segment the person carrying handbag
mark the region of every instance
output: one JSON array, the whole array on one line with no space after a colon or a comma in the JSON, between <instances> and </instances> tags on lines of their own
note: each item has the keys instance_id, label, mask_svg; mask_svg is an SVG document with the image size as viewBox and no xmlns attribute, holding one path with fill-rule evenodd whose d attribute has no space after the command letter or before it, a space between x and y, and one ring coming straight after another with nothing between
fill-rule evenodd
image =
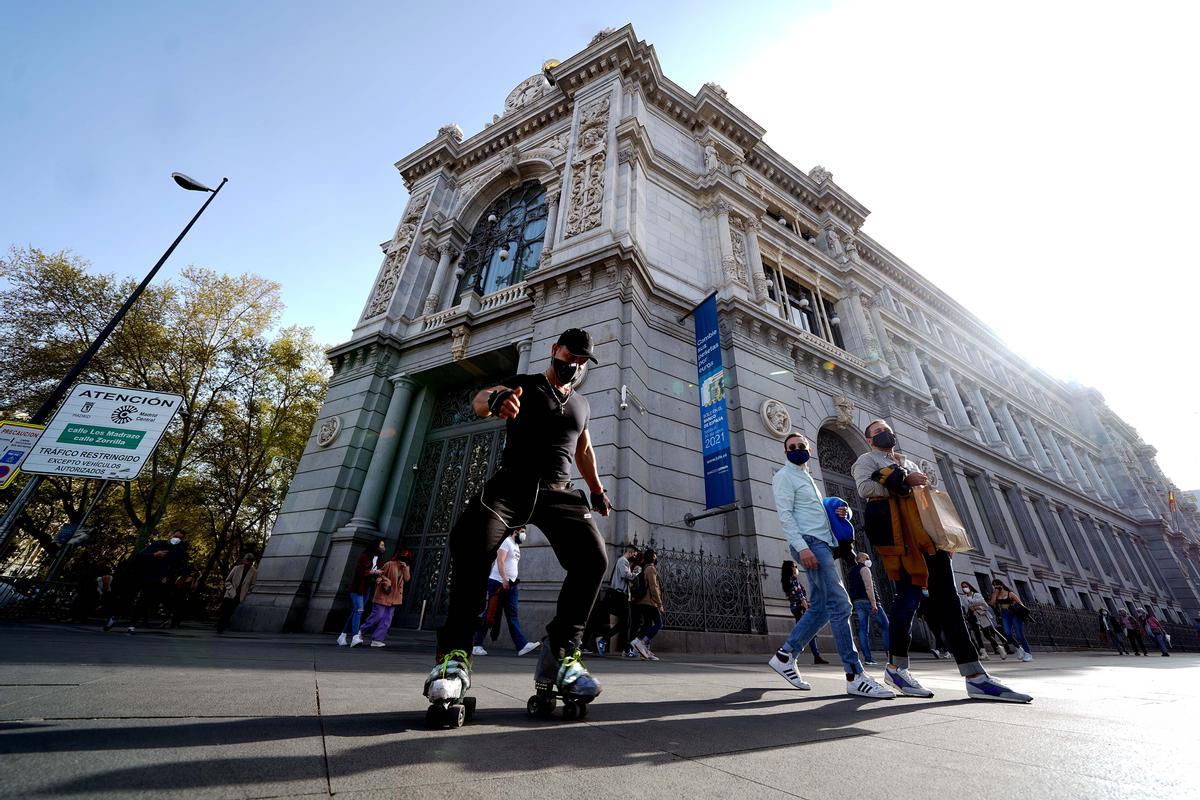
<instances>
[{"instance_id":1,"label":"person carrying handbag","mask_svg":"<svg viewBox=\"0 0 1200 800\"><path fill-rule=\"evenodd\" d=\"M1025 663L1033 660L1029 645L1024 632L1024 626L1031 616L1029 609L1021 601L1019 595L1000 580L994 579L990 604L999 610L1005 636L1018 646L1018 658Z\"/></svg>"},{"instance_id":2,"label":"person carrying handbag","mask_svg":"<svg viewBox=\"0 0 1200 800\"><path fill-rule=\"evenodd\" d=\"M990 676L983 667L961 611L950 551L940 549L924 528L913 492L915 487L929 486L929 479L914 463L897 452L897 438L886 420L876 419L869 423L863 433L870 450L858 458L851 469L859 493L865 502L864 525L866 536L880 558L895 590L891 617L889 662L884 671L885 680L904 695L931 698L934 693L921 685L909 672L909 651L914 615L923 598L927 598L927 612L933 622L940 625L964 681L969 698L1027 703L1033 699L1029 695L1017 692Z\"/></svg>"}]
</instances>

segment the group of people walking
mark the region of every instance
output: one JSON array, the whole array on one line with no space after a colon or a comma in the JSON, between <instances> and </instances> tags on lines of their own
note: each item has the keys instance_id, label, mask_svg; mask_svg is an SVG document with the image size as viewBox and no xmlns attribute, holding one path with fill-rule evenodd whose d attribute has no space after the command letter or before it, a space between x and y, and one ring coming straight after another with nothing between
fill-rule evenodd
<instances>
[{"instance_id":1,"label":"group of people walking","mask_svg":"<svg viewBox=\"0 0 1200 800\"><path fill-rule=\"evenodd\" d=\"M371 647L381 648L386 646L385 640L390 629L395 608L403 602L404 585L410 578L411 551L399 547L387 558L387 542L380 538L366 548L356 560L350 586L351 610L337 639L338 646L357 647L369 639ZM371 600L371 608L366 619L362 619L368 596Z\"/></svg>"},{"instance_id":2,"label":"group of people walking","mask_svg":"<svg viewBox=\"0 0 1200 800\"><path fill-rule=\"evenodd\" d=\"M1137 608L1134 615L1123 609L1119 609L1116 615L1112 615L1106 607L1099 612L1099 619L1102 630L1107 634L1114 648L1121 655L1128 654L1147 656L1146 638L1152 640L1160 651L1160 656L1169 657L1169 636L1156 615L1144 608Z\"/></svg>"},{"instance_id":3,"label":"group of people walking","mask_svg":"<svg viewBox=\"0 0 1200 800\"><path fill-rule=\"evenodd\" d=\"M585 630L582 653L603 657L611 652L627 658L655 661L661 660L650 648L650 643L665 624L663 591L658 574L658 559L656 551L650 548L640 549L635 544L627 544L610 573L610 586L596 601ZM610 641L615 636L616 649L610 651Z\"/></svg>"}]
</instances>

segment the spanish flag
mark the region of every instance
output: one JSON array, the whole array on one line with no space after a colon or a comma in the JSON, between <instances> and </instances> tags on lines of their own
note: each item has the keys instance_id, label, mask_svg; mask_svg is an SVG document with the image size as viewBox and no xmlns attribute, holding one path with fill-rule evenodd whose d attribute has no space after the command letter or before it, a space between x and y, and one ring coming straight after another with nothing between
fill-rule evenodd
<instances>
[{"instance_id":1,"label":"spanish flag","mask_svg":"<svg viewBox=\"0 0 1200 800\"><path fill-rule=\"evenodd\" d=\"M1174 513L1177 509L1176 504L1176 500L1172 489L1168 489L1168 501L1169 511Z\"/></svg>"}]
</instances>

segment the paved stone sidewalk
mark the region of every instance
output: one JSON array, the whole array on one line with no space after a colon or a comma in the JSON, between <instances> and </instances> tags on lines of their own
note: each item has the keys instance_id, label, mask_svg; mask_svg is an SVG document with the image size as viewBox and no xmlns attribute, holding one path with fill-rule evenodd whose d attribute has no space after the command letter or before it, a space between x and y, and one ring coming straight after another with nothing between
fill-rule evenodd
<instances>
[{"instance_id":1,"label":"paved stone sidewalk","mask_svg":"<svg viewBox=\"0 0 1200 800\"><path fill-rule=\"evenodd\" d=\"M913 669L938 696L931 700L867 701L846 697L837 666L805 669L814 691L795 691L765 667L766 657L671 657L657 663L596 659L590 664L606 688L585 722L529 719L523 709L531 688L532 659L499 652L477 659L476 686L480 712L476 722L460 730L426 731L421 686L430 663L428 639L408 640L397 630L388 649L334 648L331 637L226 635L197 630L104 633L91 627L2 624L0 633L0 797L366 798L479 797L807 798L814 800L927 797L968 798L1199 798L1200 655L1138 658L1108 654L1040 654L1033 663L992 663L993 673L1037 697L1031 707L968 701L952 663L919 661Z\"/></svg>"}]
</instances>

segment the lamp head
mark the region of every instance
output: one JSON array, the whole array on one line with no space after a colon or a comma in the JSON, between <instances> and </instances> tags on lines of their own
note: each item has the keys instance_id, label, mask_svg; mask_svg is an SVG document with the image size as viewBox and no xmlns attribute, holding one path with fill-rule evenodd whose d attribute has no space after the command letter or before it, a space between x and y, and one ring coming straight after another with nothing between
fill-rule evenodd
<instances>
[{"instance_id":1,"label":"lamp head","mask_svg":"<svg viewBox=\"0 0 1200 800\"><path fill-rule=\"evenodd\" d=\"M196 191L213 192L214 190L207 186L193 179L188 176L178 172L174 172L170 175L176 183L181 187L187 190Z\"/></svg>"}]
</instances>

